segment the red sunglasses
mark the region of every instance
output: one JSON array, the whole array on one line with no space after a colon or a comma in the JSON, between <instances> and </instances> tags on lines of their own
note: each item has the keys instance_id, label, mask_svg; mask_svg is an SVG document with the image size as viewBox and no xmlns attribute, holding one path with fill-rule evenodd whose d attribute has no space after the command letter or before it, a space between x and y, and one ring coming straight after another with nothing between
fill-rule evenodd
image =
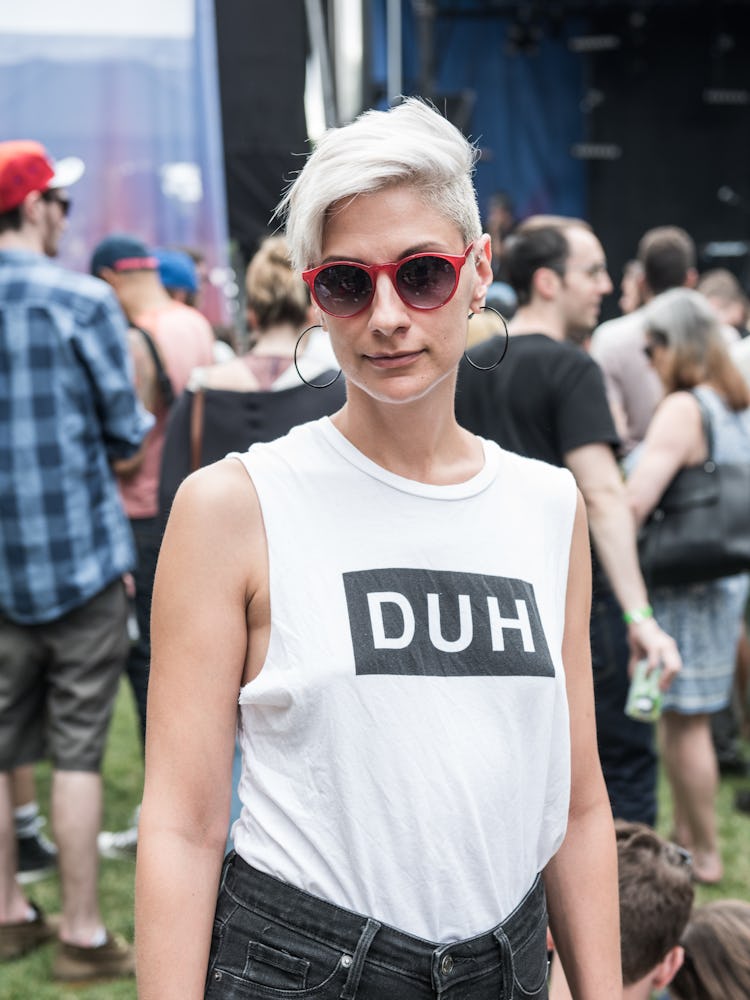
<instances>
[{"instance_id":1,"label":"red sunglasses","mask_svg":"<svg viewBox=\"0 0 750 1000\"><path fill-rule=\"evenodd\" d=\"M376 278L382 271L387 274L401 300L409 307L426 311L436 309L446 304L455 294L461 270L473 247L472 241L461 256L429 252L410 255L396 262L370 265L346 261L333 261L302 272L302 278L308 286L313 299L320 309L330 315L341 318L353 317L366 309L374 298Z\"/></svg>"}]
</instances>

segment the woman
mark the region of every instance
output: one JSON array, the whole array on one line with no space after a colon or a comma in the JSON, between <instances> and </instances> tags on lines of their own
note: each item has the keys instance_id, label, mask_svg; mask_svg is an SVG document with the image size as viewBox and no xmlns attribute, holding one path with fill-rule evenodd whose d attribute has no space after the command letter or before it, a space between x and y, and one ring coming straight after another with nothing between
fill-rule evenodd
<instances>
[{"instance_id":1,"label":"woman","mask_svg":"<svg viewBox=\"0 0 750 1000\"><path fill-rule=\"evenodd\" d=\"M312 292L347 384L347 402L337 413L188 477L175 498L162 552L156 595L148 763L136 878L140 998L248 997L471 998L546 997L546 888L552 928L577 999L618 996L620 985L614 829L596 753L588 638L590 566L584 509L568 473L503 452L456 425L453 396L470 313L481 309L491 277L489 236L482 235L471 178L475 152L457 130L428 106L413 98L389 112L371 112L323 137L284 201L290 250ZM238 699L243 812L234 830L236 853L221 867Z\"/></svg>"},{"instance_id":2,"label":"woman","mask_svg":"<svg viewBox=\"0 0 750 1000\"><path fill-rule=\"evenodd\" d=\"M670 985L670 996L675 1000L745 1000L750 994L750 902L734 899L724 899L702 905L694 910L681 941L685 952L685 960Z\"/></svg>"},{"instance_id":3,"label":"woman","mask_svg":"<svg viewBox=\"0 0 750 1000\"><path fill-rule=\"evenodd\" d=\"M675 838L692 851L695 878L701 882L716 883L723 877L714 810L718 771L710 730L710 714L728 705L740 632L741 615L749 586L744 575L688 586L653 588L652 599L655 613L665 630L676 638L684 667L664 697L661 725L662 755L672 792ZM668 394L655 413L628 484L629 501L639 524L645 521L680 468L700 464L707 456L707 443L702 424L700 402L710 414L714 439L714 457L717 462L750 461L750 392L730 359L712 309L700 294L683 288L661 294L647 309L647 353Z\"/></svg>"}]
</instances>

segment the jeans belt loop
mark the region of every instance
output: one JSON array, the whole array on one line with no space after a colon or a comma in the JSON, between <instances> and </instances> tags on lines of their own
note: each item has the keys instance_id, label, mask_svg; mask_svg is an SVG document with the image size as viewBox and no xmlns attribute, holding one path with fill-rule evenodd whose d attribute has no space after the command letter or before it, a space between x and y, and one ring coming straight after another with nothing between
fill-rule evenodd
<instances>
[{"instance_id":1,"label":"jeans belt loop","mask_svg":"<svg viewBox=\"0 0 750 1000\"><path fill-rule=\"evenodd\" d=\"M360 937L353 957L353 961L343 989L340 995L340 1000L354 1000L368 952L373 941L381 926L379 922L373 919L368 919L364 929Z\"/></svg>"},{"instance_id":2,"label":"jeans belt loop","mask_svg":"<svg viewBox=\"0 0 750 1000\"><path fill-rule=\"evenodd\" d=\"M511 944L507 935L501 925L493 931L493 935L496 939L500 948L503 979L502 987L503 993L500 1000L513 1000L515 988L514 964Z\"/></svg>"}]
</instances>

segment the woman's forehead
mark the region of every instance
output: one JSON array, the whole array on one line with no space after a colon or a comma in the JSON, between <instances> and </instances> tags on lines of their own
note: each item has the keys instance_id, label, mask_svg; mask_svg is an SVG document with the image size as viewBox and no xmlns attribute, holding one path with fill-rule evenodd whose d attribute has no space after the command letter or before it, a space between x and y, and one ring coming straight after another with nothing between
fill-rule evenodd
<instances>
[{"instance_id":1,"label":"woman's forehead","mask_svg":"<svg viewBox=\"0 0 750 1000\"><path fill-rule=\"evenodd\" d=\"M322 235L322 259L345 250L352 254L359 249L358 256L375 252L379 258L386 260L393 257L383 256L385 252L400 252L415 246L426 246L446 252L459 252L464 249L459 227L419 193L414 186L400 184L342 199L332 204L327 212Z\"/></svg>"}]
</instances>

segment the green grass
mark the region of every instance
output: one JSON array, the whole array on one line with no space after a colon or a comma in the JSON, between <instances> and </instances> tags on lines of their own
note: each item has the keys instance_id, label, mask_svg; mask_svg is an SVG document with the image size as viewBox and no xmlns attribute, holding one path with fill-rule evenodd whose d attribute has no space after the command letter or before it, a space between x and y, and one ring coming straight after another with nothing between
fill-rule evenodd
<instances>
[{"instance_id":1,"label":"green grass","mask_svg":"<svg viewBox=\"0 0 750 1000\"><path fill-rule=\"evenodd\" d=\"M747 847L750 842L750 815L734 811L733 804L735 791L740 788L750 788L750 779L746 777L722 777L719 790L718 807L719 834L724 866L724 878L719 886L696 886L696 900L698 904L720 898L734 897L750 901L750 852ZM671 827L671 804L668 786L662 775L659 791L659 812L658 831L667 837ZM750 756L750 747L745 746L746 756Z\"/></svg>"},{"instance_id":2,"label":"green grass","mask_svg":"<svg viewBox=\"0 0 750 1000\"><path fill-rule=\"evenodd\" d=\"M127 827L133 810L140 800L143 772L134 708L129 687L124 683L118 699L104 764L105 798L104 829L117 829ZM62 986L51 981L52 946L40 949L21 959L0 966L0 1000L136 1000L136 990L132 980L93 985L86 988ZM725 878L719 887L697 887L697 902L729 896L750 900L750 816L734 812L732 804L735 788L750 786L748 779L724 778L721 783L719 802L720 833L725 865ZM103 860L101 869L100 896L103 914L109 928L133 941L133 892L134 866L131 862ZM59 912L60 902L58 879L53 876L30 887L34 899L48 912ZM670 824L670 804L668 788L663 778L660 783L660 832L666 835ZM49 770L45 765L38 768L39 797L45 811L48 800Z\"/></svg>"}]
</instances>

